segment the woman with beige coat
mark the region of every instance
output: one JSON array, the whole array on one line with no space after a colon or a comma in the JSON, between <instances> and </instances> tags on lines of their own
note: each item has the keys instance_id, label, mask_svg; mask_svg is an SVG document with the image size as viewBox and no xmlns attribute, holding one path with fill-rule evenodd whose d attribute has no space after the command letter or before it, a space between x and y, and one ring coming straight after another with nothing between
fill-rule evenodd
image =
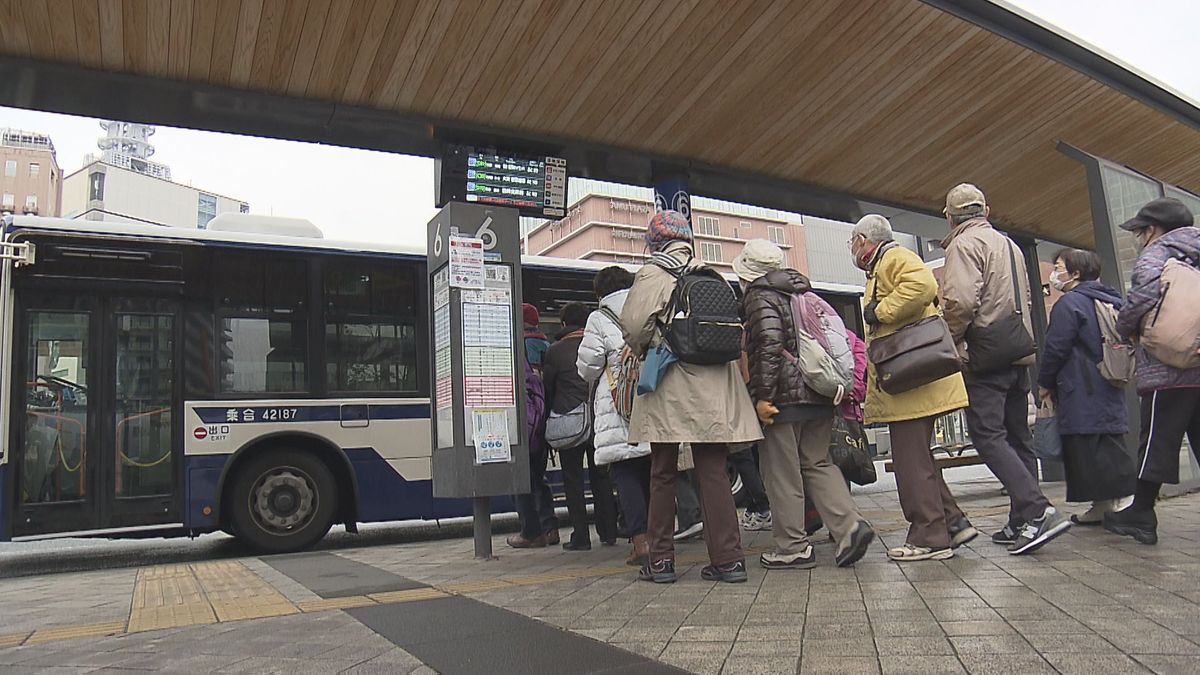
<instances>
[{"instance_id":1,"label":"woman with beige coat","mask_svg":"<svg viewBox=\"0 0 1200 675\"><path fill-rule=\"evenodd\" d=\"M747 577L737 517L726 471L728 444L751 443L763 438L759 423L736 363L700 365L679 361L669 365L654 391L635 397L628 438L630 443L651 443L651 476L648 533L650 540L650 557L638 578L663 584L675 581L673 539L675 515L675 486L680 443L691 444L694 465L693 478L698 490L705 521L705 538L711 564L702 570L704 580L742 583ZM661 327L670 322L669 307L678 274L703 264L693 260L692 230L685 217L674 211L657 212L648 225L646 240L653 259L638 271L621 313L621 324L627 345L639 356L663 342Z\"/></svg>"},{"instance_id":2,"label":"woman with beige coat","mask_svg":"<svg viewBox=\"0 0 1200 675\"><path fill-rule=\"evenodd\" d=\"M888 422L897 485L902 511L910 526L905 545L888 550L888 557L898 562L947 559L953 556L953 550L979 535L958 507L931 455L930 443L936 417L968 406L968 398L961 374L955 374L899 394L889 394L880 388L874 366L868 360L868 385L865 413L866 423ZM873 341L936 313L937 282L925 264L916 254L894 242L890 222L882 216L871 214L859 220L848 243L856 265L867 272L864 317L868 325L867 338L868 348Z\"/></svg>"}]
</instances>

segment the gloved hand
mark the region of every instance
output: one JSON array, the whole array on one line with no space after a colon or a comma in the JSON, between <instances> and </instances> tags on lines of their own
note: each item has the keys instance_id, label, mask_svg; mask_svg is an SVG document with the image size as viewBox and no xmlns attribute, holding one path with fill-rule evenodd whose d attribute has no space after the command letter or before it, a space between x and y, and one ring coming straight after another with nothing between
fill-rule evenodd
<instances>
[{"instance_id":1,"label":"gloved hand","mask_svg":"<svg viewBox=\"0 0 1200 675\"><path fill-rule=\"evenodd\" d=\"M778 408L768 401L757 401L755 407L758 418L763 425L768 426L773 423L773 417L779 413Z\"/></svg>"},{"instance_id":2,"label":"gloved hand","mask_svg":"<svg viewBox=\"0 0 1200 675\"><path fill-rule=\"evenodd\" d=\"M867 304L863 311L865 323L874 326L879 324L880 322L877 317L875 312L878 305L878 300L874 300Z\"/></svg>"}]
</instances>

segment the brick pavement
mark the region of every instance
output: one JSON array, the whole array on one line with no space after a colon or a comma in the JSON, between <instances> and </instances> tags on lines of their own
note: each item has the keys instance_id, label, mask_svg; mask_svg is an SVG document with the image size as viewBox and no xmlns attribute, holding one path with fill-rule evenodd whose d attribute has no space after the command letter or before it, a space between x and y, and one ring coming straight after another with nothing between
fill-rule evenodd
<instances>
[{"instance_id":1,"label":"brick pavement","mask_svg":"<svg viewBox=\"0 0 1200 675\"><path fill-rule=\"evenodd\" d=\"M751 563L748 584L724 585L701 581L702 543L679 546L681 581L669 587L638 583L620 561L625 548L598 547L589 553L567 553L558 548L514 551L495 538L499 561L473 562L470 538L341 550L336 555L434 587L335 598L323 597L257 558L64 574L0 580L0 671L339 672L431 672L420 660L351 616L344 608L370 606L382 612L405 612L407 602L433 603L459 594L667 664L698 673L1119 672L1198 672L1200 662L1200 494L1163 501L1160 510L1160 546L1145 547L1094 528L1076 528L1034 556L1014 557L981 537L951 560L901 566L885 561L883 550L903 541L904 531L894 491L855 496L882 536L865 559L851 570L833 568L833 544L817 536L820 565L812 571L763 571ZM987 533L1003 524L1006 503L991 480L952 485L974 522ZM769 533L746 533L746 546L760 551L770 547Z\"/></svg>"}]
</instances>

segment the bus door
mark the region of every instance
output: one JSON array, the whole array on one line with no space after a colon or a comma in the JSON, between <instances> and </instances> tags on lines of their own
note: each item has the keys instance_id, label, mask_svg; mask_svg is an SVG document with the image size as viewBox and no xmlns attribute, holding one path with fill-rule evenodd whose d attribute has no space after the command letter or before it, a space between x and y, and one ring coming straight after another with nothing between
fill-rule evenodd
<instances>
[{"instance_id":1,"label":"bus door","mask_svg":"<svg viewBox=\"0 0 1200 675\"><path fill-rule=\"evenodd\" d=\"M178 306L177 300L30 291L19 305L17 368L23 375L23 393L14 398L13 425L16 470L14 536L126 528L179 522L181 440L177 420Z\"/></svg>"}]
</instances>

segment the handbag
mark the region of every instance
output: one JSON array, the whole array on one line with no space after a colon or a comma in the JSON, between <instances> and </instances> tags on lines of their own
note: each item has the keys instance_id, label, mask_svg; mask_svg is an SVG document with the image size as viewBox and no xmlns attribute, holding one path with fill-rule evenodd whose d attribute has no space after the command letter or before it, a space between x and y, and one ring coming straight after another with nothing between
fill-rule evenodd
<instances>
[{"instance_id":1,"label":"handbag","mask_svg":"<svg viewBox=\"0 0 1200 675\"><path fill-rule=\"evenodd\" d=\"M660 344L649 349L646 353L639 374L637 386L637 395L645 395L656 390L669 367L678 360L674 353L664 344Z\"/></svg>"},{"instance_id":2,"label":"handbag","mask_svg":"<svg viewBox=\"0 0 1200 675\"><path fill-rule=\"evenodd\" d=\"M838 416L835 417L830 439L830 460L839 468L846 479L860 486L873 484L877 479L877 473L872 459L867 448L867 438L862 424L854 420L847 420Z\"/></svg>"},{"instance_id":3,"label":"handbag","mask_svg":"<svg viewBox=\"0 0 1200 675\"><path fill-rule=\"evenodd\" d=\"M939 313L902 327L888 335L873 338L867 348L868 359L875 367L875 379L880 389L889 394L899 394L954 374L961 371L961 360L948 326ZM877 303L878 280L872 288L872 302Z\"/></svg>"},{"instance_id":4,"label":"handbag","mask_svg":"<svg viewBox=\"0 0 1200 675\"><path fill-rule=\"evenodd\" d=\"M1043 399L1037 410L1033 431L1034 454L1040 459L1047 460L1062 461L1063 449L1057 421L1055 405L1051 399Z\"/></svg>"},{"instance_id":5,"label":"handbag","mask_svg":"<svg viewBox=\"0 0 1200 675\"><path fill-rule=\"evenodd\" d=\"M590 396L567 413L559 413L551 412L546 422L544 437L550 447L556 450L570 449L583 444L592 436L592 421L593 415Z\"/></svg>"},{"instance_id":6,"label":"handbag","mask_svg":"<svg viewBox=\"0 0 1200 675\"><path fill-rule=\"evenodd\" d=\"M933 315L903 327L892 333L872 340L867 349L868 358L875 367L876 380L880 389L889 394L899 394L960 372L961 362L948 326L940 315Z\"/></svg>"},{"instance_id":7,"label":"handbag","mask_svg":"<svg viewBox=\"0 0 1200 675\"><path fill-rule=\"evenodd\" d=\"M1013 284L1014 302L1014 312L986 326L971 326L967 328L968 359L967 366L970 371L978 373L985 373L1009 366L1014 362L1036 352L1036 345L1025 325L1015 259L1014 246L1009 240L1008 246Z\"/></svg>"}]
</instances>

